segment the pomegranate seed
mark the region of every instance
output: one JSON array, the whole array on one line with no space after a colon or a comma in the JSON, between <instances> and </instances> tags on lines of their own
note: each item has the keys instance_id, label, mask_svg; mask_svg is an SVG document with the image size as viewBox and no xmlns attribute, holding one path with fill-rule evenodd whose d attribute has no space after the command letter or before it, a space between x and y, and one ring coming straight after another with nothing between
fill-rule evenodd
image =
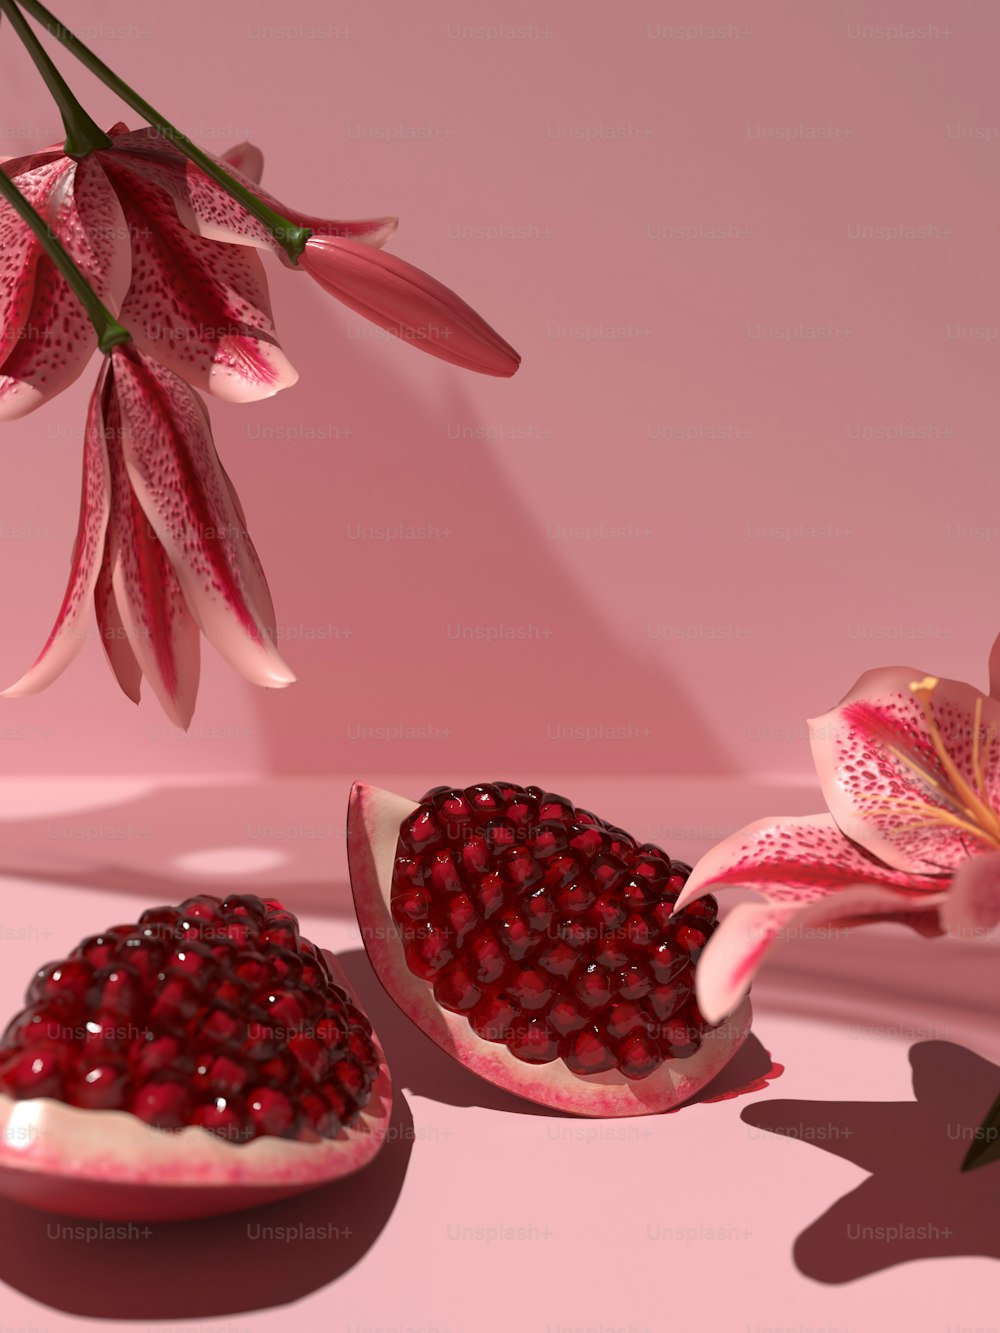
<instances>
[{"instance_id":1,"label":"pomegranate seed","mask_svg":"<svg viewBox=\"0 0 1000 1333\"><path fill-rule=\"evenodd\" d=\"M535 1064L549 1063L559 1056L559 1045L556 1036L541 1017L532 1017L515 1023L508 1046L512 1055L526 1063Z\"/></svg>"},{"instance_id":2,"label":"pomegranate seed","mask_svg":"<svg viewBox=\"0 0 1000 1333\"><path fill-rule=\"evenodd\" d=\"M258 1088L247 1095L247 1109L251 1120L258 1133L279 1136L287 1136L295 1123L295 1111L289 1099L281 1092L271 1088Z\"/></svg>"},{"instance_id":3,"label":"pomegranate seed","mask_svg":"<svg viewBox=\"0 0 1000 1333\"><path fill-rule=\"evenodd\" d=\"M538 968L524 967L516 970L508 981L507 988L510 993L523 1009L533 1011L543 1009L553 997L551 978Z\"/></svg>"},{"instance_id":4,"label":"pomegranate seed","mask_svg":"<svg viewBox=\"0 0 1000 1333\"><path fill-rule=\"evenodd\" d=\"M566 1038L563 1048L563 1058L567 1066L573 1073L584 1075L605 1072L615 1067L616 1061L615 1054L597 1026L590 1026Z\"/></svg>"},{"instance_id":5,"label":"pomegranate seed","mask_svg":"<svg viewBox=\"0 0 1000 1333\"><path fill-rule=\"evenodd\" d=\"M165 1082L143 1084L134 1094L129 1109L141 1119L158 1128L165 1129L179 1129L189 1122L192 1108L190 1093L186 1088L178 1084Z\"/></svg>"},{"instance_id":6,"label":"pomegranate seed","mask_svg":"<svg viewBox=\"0 0 1000 1333\"><path fill-rule=\"evenodd\" d=\"M436 854L430 864L429 887L436 893L453 893L459 891L462 887L462 882L449 850Z\"/></svg>"},{"instance_id":7,"label":"pomegranate seed","mask_svg":"<svg viewBox=\"0 0 1000 1333\"><path fill-rule=\"evenodd\" d=\"M69 1099L73 1104L87 1109L104 1110L122 1109L125 1105L128 1083L127 1075L123 1069L114 1065L96 1065L85 1070L72 1086Z\"/></svg>"},{"instance_id":8,"label":"pomegranate seed","mask_svg":"<svg viewBox=\"0 0 1000 1333\"><path fill-rule=\"evenodd\" d=\"M481 997L482 993L466 964L460 960L442 971L437 977L434 984L434 994L440 1004L451 1011L462 1013L473 1008Z\"/></svg>"},{"instance_id":9,"label":"pomegranate seed","mask_svg":"<svg viewBox=\"0 0 1000 1333\"><path fill-rule=\"evenodd\" d=\"M643 1032L634 1032L620 1044L617 1054L617 1064L620 1072L630 1079L640 1080L647 1077L663 1063L663 1055L660 1048L653 1038Z\"/></svg>"},{"instance_id":10,"label":"pomegranate seed","mask_svg":"<svg viewBox=\"0 0 1000 1333\"><path fill-rule=\"evenodd\" d=\"M520 1009L503 995L485 995L476 1006L470 1016L470 1022L479 1036L486 1040L505 1043L510 1040L515 1019L520 1016Z\"/></svg>"},{"instance_id":11,"label":"pomegranate seed","mask_svg":"<svg viewBox=\"0 0 1000 1333\"><path fill-rule=\"evenodd\" d=\"M474 981L482 985L492 985L503 976L507 968L507 956L499 941L488 930L482 929L472 936L468 945L468 953L472 961Z\"/></svg>"},{"instance_id":12,"label":"pomegranate seed","mask_svg":"<svg viewBox=\"0 0 1000 1333\"><path fill-rule=\"evenodd\" d=\"M27 1003L45 1003L54 1008L76 1010L84 1006L93 975L93 969L90 963L82 960L72 960L65 962L51 963L39 970L29 987L26 996Z\"/></svg>"},{"instance_id":13,"label":"pomegranate seed","mask_svg":"<svg viewBox=\"0 0 1000 1333\"><path fill-rule=\"evenodd\" d=\"M581 1005L572 999L559 997L553 1003L546 1016L549 1025L561 1036L565 1036L582 1029L590 1022L589 1012Z\"/></svg>"},{"instance_id":14,"label":"pomegranate seed","mask_svg":"<svg viewBox=\"0 0 1000 1333\"><path fill-rule=\"evenodd\" d=\"M64 1086L62 1053L58 1050L46 1047L30 1047L14 1055L0 1067L0 1082L6 1091L17 1098L49 1097L62 1100Z\"/></svg>"},{"instance_id":15,"label":"pomegranate seed","mask_svg":"<svg viewBox=\"0 0 1000 1333\"><path fill-rule=\"evenodd\" d=\"M607 1035L617 1041L647 1026L645 1014L638 1004L624 999L610 1004L605 1012L603 1025Z\"/></svg>"},{"instance_id":16,"label":"pomegranate seed","mask_svg":"<svg viewBox=\"0 0 1000 1333\"><path fill-rule=\"evenodd\" d=\"M483 877L473 895L472 895L484 919L489 919L504 905L506 894L503 878L499 871L494 871Z\"/></svg>"},{"instance_id":17,"label":"pomegranate seed","mask_svg":"<svg viewBox=\"0 0 1000 1333\"><path fill-rule=\"evenodd\" d=\"M607 1004L612 994L611 978L605 970L596 964L592 963L585 966L575 975L575 992L579 999L590 1009L600 1008Z\"/></svg>"}]
</instances>

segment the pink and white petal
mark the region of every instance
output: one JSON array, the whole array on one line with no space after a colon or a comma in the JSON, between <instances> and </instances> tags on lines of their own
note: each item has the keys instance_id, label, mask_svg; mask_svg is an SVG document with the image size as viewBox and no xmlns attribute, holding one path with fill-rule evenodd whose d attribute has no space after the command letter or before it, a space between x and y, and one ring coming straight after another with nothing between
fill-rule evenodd
<instances>
[{"instance_id":1,"label":"pink and white petal","mask_svg":"<svg viewBox=\"0 0 1000 1333\"><path fill-rule=\"evenodd\" d=\"M946 902L941 911L942 924L948 933L963 938L978 938L995 929L1000 922L1000 851L971 857L957 870Z\"/></svg>"},{"instance_id":2,"label":"pink and white petal","mask_svg":"<svg viewBox=\"0 0 1000 1333\"><path fill-rule=\"evenodd\" d=\"M251 597L265 630L273 643L277 640L277 620L272 598L261 561L249 534L245 513L235 487L220 461L219 468L225 482L232 504L244 533L248 557L245 573Z\"/></svg>"},{"instance_id":3,"label":"pink and white petal","mask_svg":"<svg viewBox=\"0 0 1000 1333\"><path fill-rule=\"evenodd\" d=\"M167 716L179 727L188 728L196 700L200 668L200 634L172 565L133 491L122 445L130 432L121 412L120 387L117 382L118 358L111 371L115 378L107 412L112 496L109 529L109 563L112 591L127 641L139 670L149 681ZM111 663L124 689L126 685L113 657ZM135 679L124 660L126 682Z\"/></svg>"},{"instance_id":4,"label":"pink and white petal","mask_svg":"<svg viewBox=\"0 0 1000 1333\"><path fill-rule=\"evenodd\" d=\"M226 151L222 156L222 162L228 167L233 168L240 173L243 179L258 185L263 175L264 160L262 151L255 145L247 141L243 141Z\"/></svg>"},{"instance_id":5,"label":"pink and white petal","mask_svg":"<svg viewBox=\"0 0 1000 1333\"><path fill-rule=\"evenodd\" d=\"M132 281L120 315L139 346L196 387L228 401L245 402L272 396L299 378L277 342L263 266L257 254L243 246L221 245L191 234L178 220L169 196L160 188L123 170L120 161L107 152L103 156L121 198L132 234Z\"/></svg>"},{"instance_id":6,"label":"pink and white petal","mask_svg":"<svg viewBox=\"0 0 1000 1333\"><path fill-rule=\"evenodd\" d=\"M968 814L968 793L955 793L952 779L938 754L919 698L909 689L923 674L911 668L895 667L866 672L838 707L810 722L813 754L827 806L843 832L881 860L907 873L931 873L951 870L989 842L975 831L975 812ZM959 681L939 679L928 701L939 738L962 780L992 810L1000 804L1000 702ZM948 821L957 814L964 827Z\"/></svg>"},{"instance_id":7,"label":"pink and white petal","mask_svg":"<svg viewBox=\"0 0 1000 1333\"><path fill-rule=\"evenodd\" d=\"M835 896L861 882L888 887L904 896L913 910L920 910L947 885L947 877L905 873L877 861L845 836L831 815L825 814L764 819L751 823L716 845L696 864L676 903L677 911L699 897L725 887L741 887L756 890L773 903L801 906Z\"/></svg>"},{"instance_id":8,"label":"pink and white petal","mask_svg":"<svg viewBox=\"0 0 1000 1333\"><path fill-rule=\"evenodd\" d=\"M145 128L116 138L113 150L131 172L153 183L170 194L180 220L191 232L210 240L255 247L273 252L288 265L287 255L268 229L222 188L154 130ZM289 208L262 188L252 174L241 171L238 164L223 159L219 162L233 177L295 225L309 228L317 234L347 237L372 246L381 246L396 228L398 220L393 217L357 220L332 220L315 217Z\"/></svg>"},{"instance_id":9,"label":"pink and white petal","mask_svg":"<svg viewBox=\"0 0 1000 1333\"><path fill-rule=\"evenodd\" d=\"M347 239L312 236L307 243L300 262L302 267L329 293L372 322L422 350L467 369L499 376L512 376L521 361L519 355L462 298L429 275L397 257Z\"/></svg>"},{"instance_id":10,"label":"pink and white petal","mask_svg":"<svg viewBox=\"0 0 1000 1333\"><path fill-rule=\"evenodd\" d=\"M83 475L79 523L72 555L69 580L54 627L33 666L14 684L2 692L6 697L14 697L39 692L53 682L78 654L86 639L91 607L90 598L95 586L103 559L110 504L110 473L102 416L102 402L106 375L102 373L90 402L84 440Z\"/></svg>"},{"instance_id":11,"label":"pink and white petal","mask_svg":"<svg viewBox=\"0 0 1000 1333\"><path fill-rule=\"evenodd\" d=\"M113 586L111 561L106 550L95 588L94 598L98 627L106 658L121 689L134 702L139 704L141 691L142 671L130 645Z\"/></svg>"},{"instance_id":12,"label":"pink and white petal","mask_svg":"<svg viewBox=\"0 0 1000 1333\"><path fill-rule=\"evenodd\" d=\"M215 449L203 404L184 382L135 349L116 348L113 353L116 391L122 412L122 443L128 471L136 496L178 576L186 601L205 634L226 660L250 681L278 688L293 683L295 677L276 650L274 634L268 624L274 608L258 605L259 563L232 499Z\"/></svg>"},{"instance_id":13,"label":"pink and white petal","mask_svg":"<svg viewBox=\"0 0 1000 1333\"><path fill-rule=\"evenodd\" d=\"M855 883L832 896L797 905L793 902L760 904L740 902L723 919L699 959L695 979L697 1005L710 1023L721 1022L738 1004L749 989L756 972L774 948L836 921L842 928L876 920L898 920L910 925L912 896L884 886ZM926 916L933 922L948 895L941 891L925 898Z\"/></svg>"},{"instance_id":14,"label":"pink and white petal","mask_svg":"<svg viewBox=\"0 0 1000 1333\"><path fill-rule=\"evenodd\" d=\"M38 262L42 254L41 248L30 229L6 200L0 200L0 367L17 345L29 320L35 286ZM2 168L37 211L46 214L50 195L61 176L72 168L72 162L64 156L43 154L6 161Z\"/></svg>"},{"instance_id":15,"label":"pink and white petal","mask_svg":"<svg viewBox=\"0 0 1000 1333\"><path fill-rule=\"evenodd\" d=\"M29 314L15 345L0 368L0 419L12 419L27 414L75 381L96 349L96 334L82 306L47 255L38 259ZM105 304L115 312L128 289L131 269L127 227L117 199L99 164L90 158L72 164L58 176L39 210Z\"/></svg>"}]
</instances>

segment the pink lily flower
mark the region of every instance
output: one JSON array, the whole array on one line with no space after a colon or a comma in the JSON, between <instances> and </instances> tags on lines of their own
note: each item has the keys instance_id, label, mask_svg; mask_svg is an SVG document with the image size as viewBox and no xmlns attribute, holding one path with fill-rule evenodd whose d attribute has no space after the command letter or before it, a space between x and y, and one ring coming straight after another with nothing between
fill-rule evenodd
<instances>
[{"instance_id":1,"label":"pink lily flower","mask_svg":"<svg viewBox=\"0 0 1000 1333\"><path fill-rule=\"evenodd\" d=\"M991 654L991 694L986 696L967 684L897 667L867 671L837 708L810 722L811 744L828 813L796 818L765 819L751 824L718 844L699 862L678 900L677 911L699 896L732 886L761 893L764 903L739 903L726 915L699 962L696 1000L709 1021L720 1021L745 994L758 967L776 945L817 926L890 920L905 923L928 937L948 933L968 937L994 929L1000 917L1000 637Z\"/></svg>"},{"instance_id":2,"label":"pink lily flower","mask_svg":"<svg viewBox=\"0 0 1000 1333\"><path fill-rule=\"evenodd\" d=\"M354 222L324 220L292 210L259 187L260 156L253 150L243 162L230 155L227 166L230 172L293 223L313 231L297 265L329 293L372 322L425 351L467 369L499 376L512 376L520 364L519 354L456 293L413 265L379 250L396 229L398 219L389 217ZM274 252L286 266L290 260L267 229L153 129L145 129L126 136L131 154L145 155L150 178L171 192L177 213L191 230L208 239L252 246Z\"/></svg>"},{"instance_id":3,"label":"pink lily flower","mask_svg":"<svg viewBox=\"0 0 1000 1333\"><path fill-rule=\"evenodd\" d=\"M104 650L122 690L138 703L141 678L146 676L169 718L182 728L189 726L198 689L201 633L244 678L264 686L283 687L296 679L276 650L274 606L236 494L218 458L202 401L184 381L132 344L115 345L102 368L91 402L86 426L81 512L67 589L56 622L35 664L5 694L12 697L43 690L71 663L87 639L91 597Z\"/></svg>"},{"instance_id":4,"label":"pink lily flower","mask_svg":"<svg viewBox=\"0 0 1000 1333\"><path fill-rule=\"evenodd\" d=\"M130 330L136 345L197 388L228 401L246 402L268 397L297 382L297 373L278 344L263 267L254 249L268 249L289 265L287 254L267 229L152 127L133 131L118 123L108 131L113 146L72 160L57 147L0 163L62 241L108 309ZM491 374L512 375L519 364L518 354L455 293L415 267L393 257L373 253L396 229L395 217L347 222L315 218L284 207L259 187L262 156L252 145L242 144L221 160L230 172L296 225L312 230L299 267L345 304L402 338L457 365ZM23 416L76 380L97 344L88 320L31 232L6 202L0 206L0 419Z\"/></svg>"},{"instance_id":5,"label":"pink lily flower","mask_svg":"<svg viewBox=\"0 0 1000 1333\"><path fill-rule=\"evenodd\" d=\"M137 345L198 388L230 401L250 401L270 396L296 382L297 374L277 343L264 270L258 256L244 245L207 241L185 226L173 201L184 190L183 174L176 163L150 165L139 141L120 123L109 131L113 145L76 161L56 147L0 164L64 244L106 306L129 328ZM96 339L86 315L28 227L4 201L0 206L0 419L23 416L75 381L96 349ZM253 168L256 150L242 144L235 152Z\"/></svg>"}]
</instances>

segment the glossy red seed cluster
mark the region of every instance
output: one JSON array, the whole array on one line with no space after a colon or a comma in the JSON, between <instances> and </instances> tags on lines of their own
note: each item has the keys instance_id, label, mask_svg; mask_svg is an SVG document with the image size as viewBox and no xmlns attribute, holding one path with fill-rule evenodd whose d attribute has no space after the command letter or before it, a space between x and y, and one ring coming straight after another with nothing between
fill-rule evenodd
<instances>
[{"instance_id":1,"label":"glossy red seed cluster","mask_svg":"<svg viewBox=\"0 0 1000 1333\"><path fill-rule=\"evenodd\" d=\"M0 1042L0 1090L13 1098L50 1097L88 1110L126 1110L162 1130L198 1125L238 1144L265 1135L304 1140L334 1137L353 1122L370 1097L379 1062L368 1021L333 980L322 952L300 936L297 919L276 900L241 894L223 900L202 894L179 905L148 909L135 924L119 925L79 943L68 959L47 964L37 972L26 993L26 1008L10 1022Z\"/></svg>"},{"instance_id":2,"label":"glossy red seed cluster","mask_svg":"<svg viewBox=\"0 0 1000 1333\"><path fill-rule=\"evenodd\" d=\"M480 1038L504 1044L516 1058L537 1065L561 1059L574 1073L585 1075L617 1069L636 1081L652 1074L665 1060L695 1054L708 1027L692 999L694 964L717 923L716 900L705 896L674 917L673 907L690 870L653 844L638 844L630 835L550 792L498 782L460 790L441 787L426 793L416 811L401 824L393 877L390 910L401 931L409 970L431 985L440 1006L466 1016Z\"/></svg>"}]
</instances>

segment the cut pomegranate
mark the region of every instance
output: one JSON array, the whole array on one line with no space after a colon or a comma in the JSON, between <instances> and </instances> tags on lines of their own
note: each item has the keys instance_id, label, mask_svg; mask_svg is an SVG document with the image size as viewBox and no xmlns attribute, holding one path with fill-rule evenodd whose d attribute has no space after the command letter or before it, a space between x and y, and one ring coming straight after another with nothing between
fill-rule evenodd
<instances>
[{"instance_id":1,"label":"cut pomegranate","mask_svg":"<svg viewBox=\"0 0 1000 1333\"><path fill-rule=\"evenodd\" d=\"M150 908L133 924L119 925L81 942L68 958L39 968L26 993L26 1008L12 1019L0 1041L0 1192L46 1209L86 1216L143 1220L200 1216L247 1207L301 1192L357 1170L372 1158L385 1139L392 1091L382 1051L335 960L299 935L297 919L275 900L240 894L223 900L202 894L174 907Z\"/></svg>"},{"instance_id":2,"label":"cut pomegranate","mask_svg":"<svg viewBox=\"0 0 1000 1333\"><path fill-rule=\"evenodd\" d=\"M697 960L716 925L716 903L706 896L678 915L673 907L690 870L658 848L537 787L495 782L459 789L435 787L419 803L358 782L352 790L348 819L348 846L352 886L366 950L383 985L402 1010L448 1053L491 1082L547 1106L594 1116L622 1116L662 1111L692 1097L718 1073L744 1042L751 1024L748 1000L719 1025L708 1026L692 999Z\"/></svg>"}]
</instances>

